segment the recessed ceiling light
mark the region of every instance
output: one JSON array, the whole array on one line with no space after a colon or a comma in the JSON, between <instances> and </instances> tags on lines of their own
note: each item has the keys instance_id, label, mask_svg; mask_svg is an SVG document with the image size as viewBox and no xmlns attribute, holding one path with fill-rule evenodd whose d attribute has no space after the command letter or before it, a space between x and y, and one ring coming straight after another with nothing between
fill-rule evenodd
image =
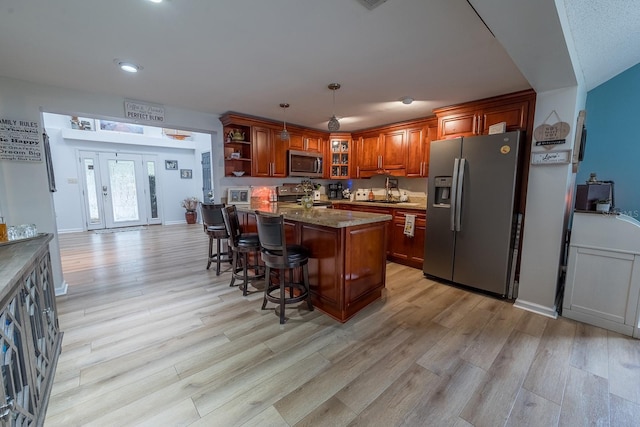
<instances>
[{"instance_id":1,"label":"recessed ceiling light","mask_svg":"<svg viewBox=\"0 0 640 427\"><path fill-rule=\"evenodd\" d=\"M164 0L148 0L154 3L160 3Z\"/></svg>"},{"instance_id":2,"label":"recessed ceiling light","mask_svg":"<svg viewBox=\"0 0 640 427\"><path fill-rule=\"evenodd\" d=\"M128 61L124 61L116 59L114 61L118 66L121 70L131 73L136 73L141 70L142 70L143 67Z\"/></svg>"}]
</instances>

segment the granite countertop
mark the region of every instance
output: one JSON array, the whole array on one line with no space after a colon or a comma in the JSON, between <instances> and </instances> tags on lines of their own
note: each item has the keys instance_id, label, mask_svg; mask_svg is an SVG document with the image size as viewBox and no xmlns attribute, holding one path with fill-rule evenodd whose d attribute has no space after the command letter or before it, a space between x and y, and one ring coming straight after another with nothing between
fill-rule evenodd
<instances>
[{"instance_id":1,"label":"granite countertop","mask_svg":"<svg viewBox=\"0 0 640 427\"><path fill-rule=\"evenodd\" d=\"M251 205L238 205L237 208L239 212L253 213L257 210L263 212L270 213L278 215L282 214L285 219L294 221L336 228L343 228L347 227L392 220L392 216L387 214L381 214L316 207L307 210L295 203L286 203L252 202Z\"/></svg>"},{"instance_id":2,"label":"granite countertop","mask_svg":"<svg viewBox=\"0 0 640 427\"><path fill-rule=\"evenodd\" d=\"M332 200L333 204L342 204L351 205L370 206L381 207L394 208L411 209L415 210L426 211L426 201L422 202L408 202L388 203L381 200L379 201L359 201L337 200Z\"/></svg>"}]
</instances>

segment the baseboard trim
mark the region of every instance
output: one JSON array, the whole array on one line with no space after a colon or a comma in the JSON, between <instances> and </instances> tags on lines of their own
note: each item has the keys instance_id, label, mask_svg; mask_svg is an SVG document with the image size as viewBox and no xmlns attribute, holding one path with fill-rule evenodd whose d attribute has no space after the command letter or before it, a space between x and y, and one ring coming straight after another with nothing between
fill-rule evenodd
<instances>
[{"instance_id":1,"label":"baseboard trim","mask_svg":"<svg viewBox=\"0 0 640 427\"><path fill-rule=\"evenodd\" d=\"M542 315L548 317L555 319L558 317L557 311L555 306L553 307L549 307L534 303L517 299L514 305L515 307Z\"/></svg>"},{"instance_id":2,"label":"baseboard trim","mask_svg":"<svg viewBox=\"0 0 640 427\"><path fill-rule=\"evenodd\" d=\"M68 290L68 283L65 281L64 280L60 287L55 287L54 292L55 290L55 296L59 296L66 295Z\"/></svg>"}]
</instances>

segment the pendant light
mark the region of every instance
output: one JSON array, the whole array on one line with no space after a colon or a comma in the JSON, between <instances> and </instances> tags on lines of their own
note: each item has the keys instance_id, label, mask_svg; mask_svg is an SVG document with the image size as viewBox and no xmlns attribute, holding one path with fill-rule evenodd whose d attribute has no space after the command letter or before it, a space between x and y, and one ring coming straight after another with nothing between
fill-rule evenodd
<instances>
[{"instance_id":1,"label":"pendant light","mask_svg":"<svg viewBox=\"0 0 640 427\"><path fill-rule=\"evenodd\" d=\"M280 139L283 141L288 141L290 136L289 133L286 128L286 121L284 117L286 112L286 110L289 106L289 104L287 103L282 103L278 105L283 109L283 129L280 134Z\"/></svg>"},{"instance_id":2,"label":"pendant light","mask_svg":"<svg viewBox=\"0 0 640 427\"><path fill-rule=\"evenodd\" d=\"M328 127L329 131L334 132L338 131L340 128L340 124L338 120L335 115L335 91L339 89L340 89L341 85L338 83L332 83L328 85L328 88L333 91L333 115L331 118L328 123Z\"/></svg>"}]
</instances>

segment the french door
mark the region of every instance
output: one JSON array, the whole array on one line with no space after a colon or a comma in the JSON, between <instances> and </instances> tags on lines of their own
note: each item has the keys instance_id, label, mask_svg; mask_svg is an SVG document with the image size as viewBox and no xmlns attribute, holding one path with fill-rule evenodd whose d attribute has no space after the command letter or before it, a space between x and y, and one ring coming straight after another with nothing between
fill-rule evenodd
<instances>
[{"instance_id":1,"label":"french door","mask_svg":"<svg viewBox=\"0 0 640 427\"><path fill-rule=\"evenodd\" d=\"M138 154L79 151L79 157L83 180L83 192L86 216L87 229L111 228L143 225L148 224L161 223L158 194L158 184L156 175L157 167L156 156Z\"/></svg>"}]
</instances>

